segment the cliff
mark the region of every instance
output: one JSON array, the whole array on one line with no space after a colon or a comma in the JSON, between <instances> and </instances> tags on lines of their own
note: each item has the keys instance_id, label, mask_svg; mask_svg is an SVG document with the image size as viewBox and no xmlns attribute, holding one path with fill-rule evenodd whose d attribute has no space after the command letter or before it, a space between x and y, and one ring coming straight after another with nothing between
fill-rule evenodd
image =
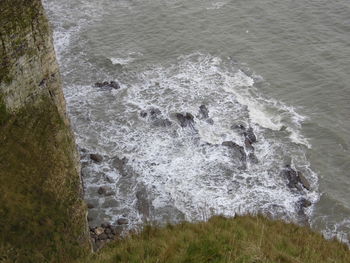
<instances>
[{"instance_id":1,"label":"cliff","mask_svg":"<svg viewBox=\"0 0 350 263\"><path fill-rule=\"evenodd\" d=\"M79 159L66 112L59 71L52 42L52 34L40 0L0 0L0 193L0 261L37 262L69 262L87 252L89 247L86 222L86 210L82 200Z\"/></svg>"}]
</instances>

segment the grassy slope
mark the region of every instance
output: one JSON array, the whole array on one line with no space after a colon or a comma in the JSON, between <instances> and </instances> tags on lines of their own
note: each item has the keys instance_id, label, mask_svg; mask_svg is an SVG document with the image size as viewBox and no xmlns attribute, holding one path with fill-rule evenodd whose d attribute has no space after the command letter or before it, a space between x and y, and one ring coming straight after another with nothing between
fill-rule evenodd
<instances>
[{"instance_id":1,"label":"grassy slope","mask_svg":"<svg viewBox=\"0 0 350 263\"><path fill-rule=\"evenodd\" d=\"M323 262L350 263L350 253L347 246L336 241L327 241L319 234L313 232L309 229L280 221L271 221L262 217L255 217L245 216L232 219L220 217L214 217L206 223L185 223L175 226L168 226L160 229L148 227L139 235L132 235L125 240L110 245L99 253L88 260L84 260L81 262L99 262L103 263L114 262L165 262L169 263L190 262L207 262L276 263L282 262L291 263L318 263Z\"/></svg>"},{"instance_id":2,"label":"grassy slope","mask_svg":"<svg viewBox=\"0 0 350 263\"><path fill-rule=\"evenodd\" d=\"M16 260L20 262L70 262L75 258L83 256L87 249L78 240L84 241L84 207L79 196L79 179L75 170L71 152L74 145L69 129L62 120L55 106L47 97L37 107L29 106L25 107L15 116L10 116L8 121L0 127L0 220L0 261L9 262Z\"/></svg>"}]
</instances>

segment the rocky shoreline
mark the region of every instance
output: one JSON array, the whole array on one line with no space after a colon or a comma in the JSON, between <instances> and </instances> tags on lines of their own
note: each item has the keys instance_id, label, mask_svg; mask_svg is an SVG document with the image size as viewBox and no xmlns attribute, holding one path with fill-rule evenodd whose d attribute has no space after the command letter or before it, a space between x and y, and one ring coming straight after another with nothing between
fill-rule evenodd
<instances>
[{"instance_id":1,"label":"rocky shoreline","mask_svg":"<svg viewBox=\"0 0 350 263\"><path fill-rule=\"evenodd\" d=\"M120 217L112 222L108 218L105 222L103 218L96 220L100 212L99 207L106 209L113 209L113 207L118 205L118 201L114 198L117 194L115 187L116 181L110 175L102 173L95 176L102 178L104 182L101 186L94 188L89 194L96 197L87 201L87 206L89 210L88 220L90 223L90 232L93 244L95 249L99 249L104 244L120 237L123 232L128 230L129 219L127 218L127 214L120 214ZM162 128L166 128L176 125L180 128L185 129L190 129L194 134L198 135L198 131L196 127L197 120L206 122L210 125L214 125L214 121L210 116L210 111L207 105L203 104L198 107L198 112L175 112L166 117L159 108L151 107L139 111L139 117L155 127ZM234 141L224 141L220 144L213 144L206 142L205 144L212 147L225 147L231 155L232 160L237 166L238 170L245 171L249 165L259 165L259 160L255 153L255 144L259 141L252 126L240 123L231 125L231 129L241 136L243 142L243 146ZM312 205L311 201L305 198L305 193L312 190L311 184L303 174L288 163L281 170L280 175L286 183L290 191L298 193L301 198L295 203L298 213L298 222L303 225L308 225L308 220L305 209ZM101 165L106 162L125 179L137 176L130 165L128 165L128 158L117 156L111 157L81 149L82 165L82 178L90 176L84 168L90 164ZM136 206L144 221L148 221L152 210L152 204L148 197L145 189L137 190L134 198L138 201ZM104 90L120 89L120 84L114 81L97 82L94 87ZM100 202L101 197L104 201ZM101 180L97 178L96 181Z\"/></svg>"}]
</instances>

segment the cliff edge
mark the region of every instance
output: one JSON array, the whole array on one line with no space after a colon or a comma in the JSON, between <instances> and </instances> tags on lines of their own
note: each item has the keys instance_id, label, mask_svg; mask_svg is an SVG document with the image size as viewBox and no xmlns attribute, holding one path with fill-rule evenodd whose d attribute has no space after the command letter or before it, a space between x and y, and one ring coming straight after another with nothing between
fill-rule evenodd
<instances>
[{"instance_id":1,"label":"cliff edge","mask_svg":"<svg viewBox=\"0 0 350 263\"><path fill-rule=\"evenodd\" d=\"M89 249L86 221L86 210L82 199L79 160L73 134L70 127L61 86L60 74L52 42L52 34L40 0L0 0L0 194L0 262L70 262L86 253Z\"/></svg>"}]
</instances>

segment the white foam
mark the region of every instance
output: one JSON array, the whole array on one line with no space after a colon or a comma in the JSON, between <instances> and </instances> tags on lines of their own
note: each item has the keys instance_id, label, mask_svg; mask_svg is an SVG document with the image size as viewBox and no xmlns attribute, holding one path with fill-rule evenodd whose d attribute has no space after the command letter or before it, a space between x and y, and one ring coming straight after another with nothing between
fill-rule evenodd
<instances>
[{"instance_id":1,"label":"white foam","mask_svg":"<svg viewBox=\"0 0 350 263\"><path fill-rule=\"evenodd\" d=\"M206 8L208 10L219 9L226 5L228 3L226 2L214 2L213 4L212 2L210 6Z\"/></svg>"},{"instance_id":2,"label":"white foam","mask_svg":"<svg viewBox=\"0 0 350 263\"><path fill-rule=\"evenodd\" d=\"M134 61L135 59L130 57L124 58L117 58L114 57L110 58L110 59L112 63L112 64L116 65L117 64L124 65L129 64L129 63Z\"/></svg>"},{"instance_id":3,"label":"white foam","mask_svg":"<svg viewBox=\"0 0 350 263\"><path fill-rule=\"evenodd\" d=\"M188 220L203 220L214 214L221 214L232 216L238 213L247 213L268 212L290 221L297 221L298 211L296 203L301 197L300 193L293 192L286 185L286 179L280 176L281 167L286 157L292 157L294 166L302 168L305 175L311 182L314 191L302 193L304 197L314 200L317 196L317 176L311 171L303 149L279 134L279 128L286 124L294 129L299 129L298 123L303 120L285 105L265 98L254 88L254 79L238 69L230 68L222 59L208 55L195 54L179 58L177 63L168 67L157 66L136 75L136 81L128 83L128 87L111 92L97 89L90 86L71 86L67 91L67 99L79 143L88 149L110 156L126 157L136 175L126 180L107 162L99 169L116 181L114 187L119 206L112 208L101 208L112 222L121 214L126 214L130 220L130 228L139 223L142 217L137 209L136 191L142 186L146 188L153 212L153 217L161 221L180 213ZM243 146L245 140L237 131L230 129L232 125L242 122L253 127L259 141L254 145L259 164L249 164L247 170L239 170L240 162L233 158L229 149L218 145L225 141L231 140ZM182 128L175 122L174 113L181 112L189 112L196 116L201 104L207 105L210 117L214 120L214 126L195 117L197 131L187 128ZM155 127L150 120L139 117L140 111L155 107L160 109L163 117L171 120L174 124L169 127ZM86 181L88 187L96 187L107 183L93 178ZM97 173L95 165L91 172Z\"/></svg>"}]
</instances>

